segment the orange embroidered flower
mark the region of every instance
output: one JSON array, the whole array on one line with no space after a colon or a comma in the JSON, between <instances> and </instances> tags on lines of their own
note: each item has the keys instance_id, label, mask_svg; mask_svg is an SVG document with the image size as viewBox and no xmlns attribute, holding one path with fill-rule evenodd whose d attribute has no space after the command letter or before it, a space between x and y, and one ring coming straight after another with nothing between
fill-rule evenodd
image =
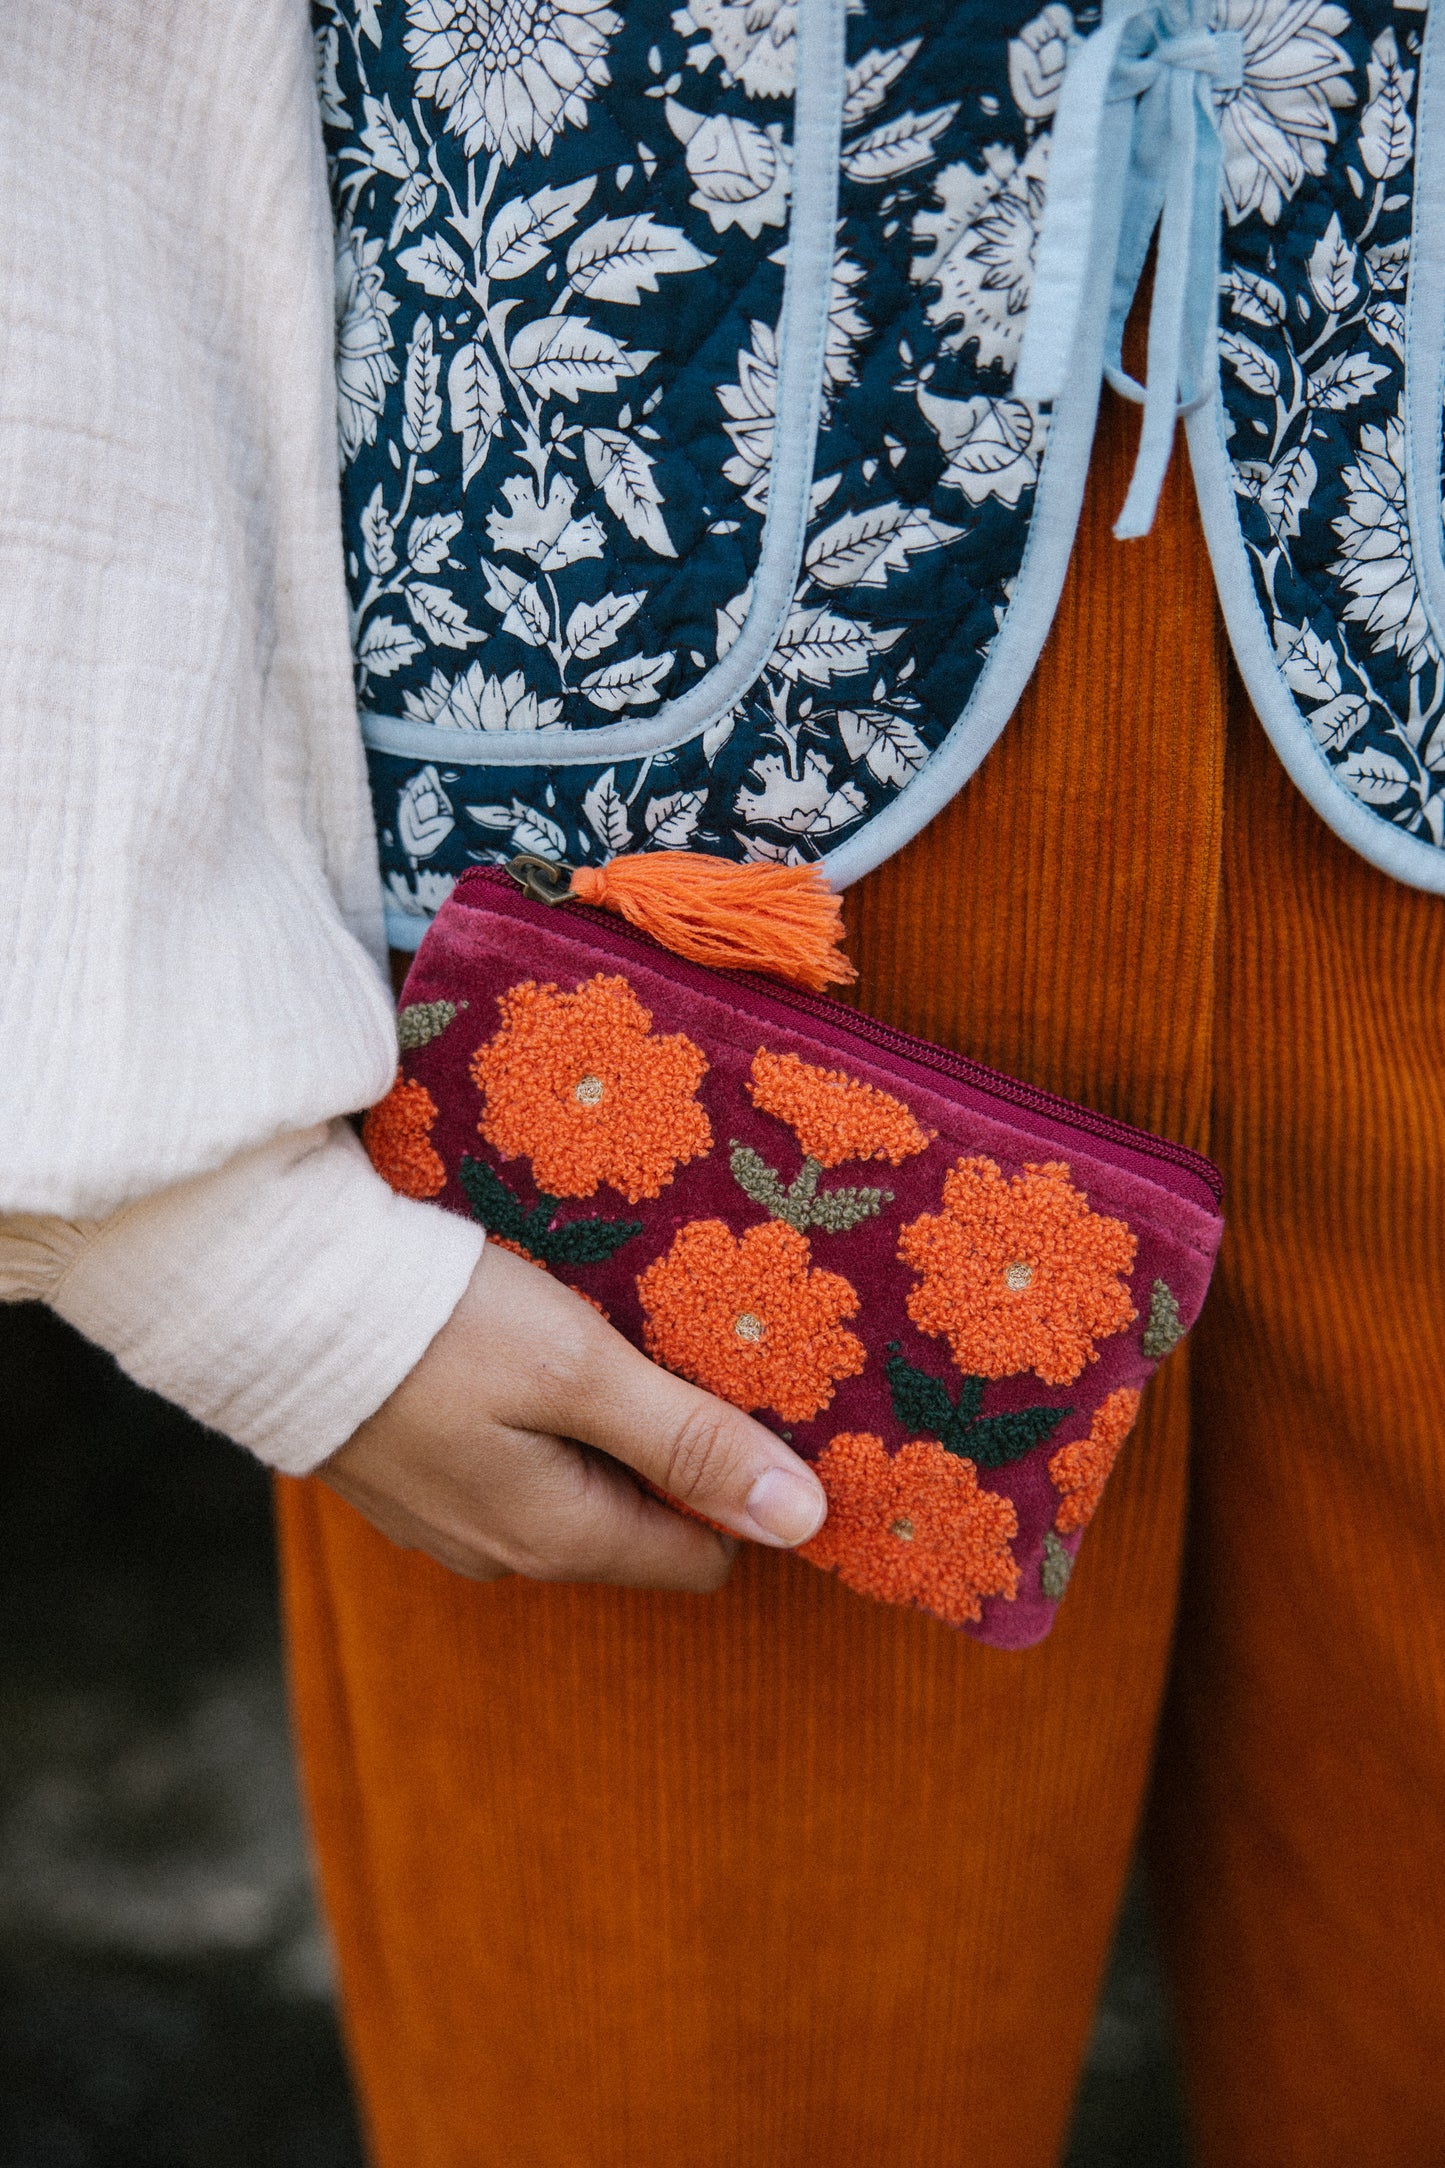
<instances>
[{"instance_id":1,"label":"orange embroidered flower","mask_svg":"<svg viewBox=\"0 0 1445 2168\"><path fill-rule=\"evenodd\" d=\"M1055 1518L1055 1527L1061 1534L1088 1526L1099 1503L1108 1477L1136 1417L1141 1397L1138 1391L1121 1387L1108 1395L1095 1412L1088 1437L1060 1447L1049 1460L1049 1473L1053 1485L1063 1496Z\"/></svg>"},{"instance_id":2,"label":"orange embroidered flower","mask_svg":"<svg viewBox=\"0 0 1445 2168\"><path fill-rule=\"evenodd\" d=\"M532 981L515 986L500 998L502 1029L474 1054L470 1071L486 1102L479 1132L506 1157L529 1157L538 1186L556 1196L588 1197L605 1181L632 1202L657 1196L682 1164L712 1149L712 1127L694 1095L708 1064L700 1049L682 1034L653 1035L650 1016L623 977L598 974L571 994Z\"/></svg>"},{"instance_id":3,"label":"orange embroidered flower","mask_svg":"<svg viewBox=\"0 0 1445 2168\"><path fill-rule=\"evenodd\" d=\"M364 1144L375 1168L395 1191L412 1198L427 1199L437 1196L446 1185L445 1165L430 1142L430 1133L438 1114L437 1105L424 1085L398 1076L389 1093L365 1114L362 1133Z\"/></svg>"},{"instance_id":4,"label":"orange embroidered flower","mask_svg":"<svg viewBox=\"0 0 1445 2168\"><path fill-rule=\"evenodd\" d=\"M799 1555L833 1571L850 1587L884 1601L916 1605L955 1625L979 1619L983 1596L1015 1597L1021 1575L1009 1545L1018 1528L1015 1510L1009 1499L978 1486L974 1462L951 1454L932 1441L912 1441L891 1459L879 1438L867 1433L837 1435L814 1465L829 1497L829 1515L818 1535L800 1548Z\"/></svg>"},{"instance_id":5,"label":"orange embroidered flower","mask_svg":"<svg viewBox=\"0 0 1445 2168\"><path fill-rule=\"evenodd\" d=\"M1096 1355L1094 1339L1122 1331L1137 1316L1121 1279L1133 1266L1137 1240L1124 1222L1092 1212L1061 1162L1027 1167L1009 1182L994 1162L982 1157L964 1159L945 1177L942 1214L922 1216L902 1229L898 1255L923 1276L906 1307L920 1330L947 1338L958 1366L967 1373L993 1379L1032 1368L1048 1385L1071 1383Z\"/></svg>"},{"instance_id":6,"label":"orange embroidered flower","mask_svg":"<svg viewBox=\"0 0 1445 2168\"><path fill-rule=\"evenodd\" d=\"M807 1421L831 1402L836 1382L863 1370L864 1347L839 1321L857 1314L860 1299L846 1278L813 1268L808 1240L781 1220L751 1227L737 1239L721 1221L707 1220L683 1226L668 1252L638 1277L638 1290L645 1316L646 1352L669 1368L745 1410L770 1409L787 1422Z\"/></svg>"},{"instance_id":7,"label":"orange embroidered flower","mask_svg":"<svg viewBox=\"0 0 1445 2168\"><path fill-rule=\"evenodd\" d=\"M776 1055L761 1047L755 1055L747 1088L755 1106L792 1126L804 1154L829 1170L848 1160L883 1159L896 1166L905 1158L926 1149L934 1134L922 1129L904 1103L868 1083L801 1061L794 1053Z\"/></svg>"}]
</instances>

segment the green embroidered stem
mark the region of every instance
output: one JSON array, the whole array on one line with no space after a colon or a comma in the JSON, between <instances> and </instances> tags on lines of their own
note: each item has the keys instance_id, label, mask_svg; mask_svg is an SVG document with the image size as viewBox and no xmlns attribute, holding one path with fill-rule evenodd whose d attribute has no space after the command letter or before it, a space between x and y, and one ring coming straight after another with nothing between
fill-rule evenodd
<instances>
[{"instance_id":1,"label":"green embroidered stem","mask_svg":"<svg viewBox=\"0 0 1445 2168\"><path fill-rule=\"evenodd\" d=\"M734 1140L730 1155L731 1170L746 1196L802 1234L814 1227L838 1234L879 1213L883 1206L893 1202L893 1193L877 1188L841 1188L819 1194L818 1185L822 1170L819 1160L808 1156L791 1186L785 1189L779 1176L753 1149Z\"/></svg>"},{"instance_id":2,"label":"green embroidered stem","mask_svg":"<svg viewBox=\"0 0 1445 2168\"><path fill-rule=\"evenodd\" d=\"M895 1417L908 1433L933 1435L945 1442L960 1415L944 1384L910 1364L895 1352L887 1361L886 1368ZM978 1381L965 1379L965 1389Z\"/></svg>"},{"instance_id":3,"label":"green embroidered stem","mask_svg":"<svg viewBox=\"0 0 1445 2168\"><path fill-rule=\"evenodd\" d=\"M903 1359L895 1344L885 1367L896 1419L908 1433L936 1437L946 1450L971 1460L981 1469L996 1469L1018 1459L1052 1434L1072 1409L1038 1406L985 1417L980 1413L986 1380L978 1376L964 1376L956 1403L945 1384Z\"/></svg>"},{"instance_id":4,"label":"green embroidered stem","mask_svg":"<svg viewBox=\"0 0 1445 2168\"><path fill-rule=\"evenodd\" d=\"M1051 1528L1045 1532L1043 1540L1044 1557L1040 1568L1040 1581L1043 1594L1050 1600L1056 1602L1061 1599L1068 1585L1073 1568L1073 1561L1068 1551L1056 1533Z\"/></svg>"},{"instance_id":5,"label":"green embroidered stem","mask_svg":"<svg viewBox=\"0 0 1445 2168\"><path fill-rule=\"evenodd\" d=\"M1156 1279L1153 1284L1148 1322L1141 1337L1141 1349L1147 1359L1161 1361L1185 1335L1177 1299L1163 1279Z\"/></svg>"},{"instance_id":6,"label":"green embroidered stem","mask_svg":"<svg viewBox=\"0 0 1445 2168\"><path fill-rule=\"evenodd\" d=\"M782 1219L795 1226L789 1196L778 1176L753 1149L734 1142L731 1149L730 1162L732 1173L746 1195L765 1209L771 1217Z\"/></svg>"},{"instance_id":7,"label":"green embroidered stem","mask_svg":"<svg viewBox=\"0 0 1445 2168\"><path fill-rule=\"evenodd\" d=\"M458 1170L458 1178L472 1213L489 1232L503 1239L520 1242L526 1216L519 1199L486 1163L464 1155Z\"/></svg>"},{"instance_id":8,"label":"green embroidered stem","mask_svg":"<svg viewBox=\"0 0 1445 2168\"><path fill-rule=\"evenodd\" d=\"M799 1173L787 1192L789 1204L796 1210L805 1211L811 1207L817 1196L818 1184L822 1170L820 1162L811 1157L804 1157Z\"/></svg>"},{"instance_id":9,"label":"green embroidered stem","mask_svg":"<svg viewBox=\"0 0 1445 2168\"><path fill-rule=\"evenodd\" d=\"M403 1053L416 1050L438 1037L468 1004L439 1000L433 1002L410 1004L400 1011L397 1020L397 1033L399 1048Z\"/></svg>"},{"instance_id":10,"label":"green embroidered stem","mask_svg":"<svg viewBox=\"0 0 1445 2168\"><path fill-rule=\"evenodd\" d=\"M543 1193L530 1211L525 1211L519 1199L488 1164L464 1155L459 1167L458 1178L473 1214L495 1237L513 1242L539 1260L549 1264L582 1265L602 1262L643 1230L641 1222L594 1217L552 1226L560 1201Z\"/></svg>"}]
</instances>

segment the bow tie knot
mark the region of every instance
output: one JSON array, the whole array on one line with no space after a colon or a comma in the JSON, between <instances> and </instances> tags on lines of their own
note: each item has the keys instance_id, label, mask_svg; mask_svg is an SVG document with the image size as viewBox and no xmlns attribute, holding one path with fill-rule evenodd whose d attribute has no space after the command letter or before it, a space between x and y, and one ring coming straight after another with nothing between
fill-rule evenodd
<instances>
[{"instance_id":1,"label":"bow tie knot","mask_svg":"<svg viewBox=\"0 0 1445 2168\"><path fill-rule=\"evenodd\" d=\"M1053 401L1081 368L1096 384L1100 375L1145 409L1136 465L1115 534L1126 539L1149 531L1167 468L1176 418L1211 396L1217 373L1217 299L1222 151L1215 98L1241 86L1244 58L1241 33L1214 29L1200 19L1209 0L1117 0L1094 35L1076 44L1065 75L1051 143L1045 213L1036 253L1034 288L1013 388L1015 397ZM1121 367L1122 330L1156 229L1159 237L1148 339L1147 383L1141 387ZM1101 349L1077 351L1086 293L1090 280L1103 280L1111 292Z\"/></svg>"}]
</instances>

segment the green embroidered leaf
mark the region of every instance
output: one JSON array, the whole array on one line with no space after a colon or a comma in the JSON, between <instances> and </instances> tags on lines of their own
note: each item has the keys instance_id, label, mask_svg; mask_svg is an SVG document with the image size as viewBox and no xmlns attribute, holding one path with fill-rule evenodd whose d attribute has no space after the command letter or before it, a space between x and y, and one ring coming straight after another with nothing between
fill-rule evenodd
<instances>
[{"instance_id":1,"label":"green embroidered leaf","mask_svg":"<svg viewBox=\"0 0 1445 2168\"><path fill-rule=\"evenodd\" d=\"M1153 1284L1148 1322L1141 1337L1141 1349L1147 1359L1161 1361L1185 1335L1177 1299L1163 1279L1156 1279Z\"/></svg>"},{"instance_id":2,"label":"green embroidered leaf","mask_svg":"<svg viewBox=\"0 0 1445 2168\"><path fill-rule=\"evenodd\" d=\"M917 1368L899 1354L891 1355L885 1367L896 1418L907 1432L942 1438L955 1427L955 1408L945 1385Z\"/></svg>"},{"instance_id":3,"label":"green embroidered leaf","mask_svg":"<svg viewBox=\"0 0 1445 2168\"><path fill-rule=\"evenodd\" d=\"M1072 1410L1042 1406L986 1417L979 1415L987 1380L978 1375L963 1376L956 1405L945 1384L909 1363L895 1349L885 1367L896 1417L907 1432L936 1437L948 1452L973 1460L978 1467L991 1469L1010 1464L1052 1433Z\"/></svg>"},{"instance_id":4,"label":"green embroidered leaf","mask_svg":"<svg viewBox=\"0 0 1445 2168\"><path fill-rule=\"evenodd\" d=\"M572 1222L550 1229L531 1245L535 1254L549 1263L583 1265L603 1262L625 1243L642 1231L642 1222L591 1218Z\"/></svg>"},{"instance_id":5,"label":"green embroidered leaf","mask_svg":"<svg viewBox=\"0 0 1445 2168\"><path fill-rule=\"evenodd\" d=\"M982 1376L969 1374L963 1377L957 1407L957 1421L971 1425L980 1413L986 1381Z\"/></svg>"},{"instance_id":6,"label":"green embroidered leaf","mask_svg":"<svg viewBox=\"0 0 1445 2168\"><path fill-rule=\"evenodd\" d=\"M546 1263L580 1265L602 1262L643 1229L641 1222L589 1218L554 1227L550 1225L559 1207L559 1200L542 1192L534 1206L524 1213L520 1201L489 1165L468 1156L462 1159L458 1178L474 1215L492 1235L515 1242L530 1255Z\"/></svg>"},{"instance_id":7,"label":"green embroidered leaf","mask_svg":"<svg viewBox=\"0 0 1445 2168\"><path fill-rule=\"evenodd\" d=\"M795 1226L797 1222L793 1215L791 1194L784 1189L780 1179L755 1150L734 1141L730 1155L730 1164L733 1175L746 1195L754 1202L760 1204L772 1217L782 1219Z\"/></svg>"},{"instance_id":8,"label":"green embroidered leaf","mask_svg":"<svg viewBox=\"0 0 1445 2168\"><path fill-rule=\"evenodd\" d=\"M731 1171L746 1195L773 1216L803 1234L813 1227L838 1234L879 1213L883 1205L893 1202L893 1193L877 1188L845 1188L819 1194L818 1185L822 1169L819 1160L807 1156L792 1184L786 1189L777 1173L752 1148L733 1141L730 1157Z\"/></svg>"},{"instance_id":9,"label":"green embroidered leaf","mask_svg":"<svg viewBox=\"0 0 1445 2168\"><path fill-rule=\"evenodd\" d=\"M816 1197L807 1207L803 1227L816 1226L827 1232L840 1233L879 1213L884 1205L893 1202L894 1193L877 1188L840 1188Z\"/></svg>"},{"instance_id":10,"label":"green embroidered leaf","mask_svg":"<svg viewBox=\"0 0 1445 2168\"><path fill-rule=\"evenodd\" d=\"M1073 1568L1073 1559L1056 1533L1051 1529L1045 1532L1043 1540L1044 1556L1041 1566L1040 1577L1042 1591L1046 1598L1056 1602L1061 1599L1068 1585Z\"/></svg>"},{"instance_id":11,"label":"green embroidered leaf","mask_svg":"<svg viewBox=\"0 0 1445 2168\"><path fill-rule=\"evenodd\" d=\"M398 1044L402 1052L414 1051L438 1037L467 1005L438 1000L431 1002L409 1004L399 1012L397 1023Z\"/></svg>"},{"instance_id":12,"label":"green embroidered leaf","mask_svg":"<svg viewBox=\"0 0 1445 2168\"><path fill-rule=\"evenodd\" d=\"M816 1196L822 1170L820 1161L808 1155L803 1160L798 1174L786 1193L790 1206L806 1220L807 1211Z\"/></svg>"},{"instance_id":13,"label":"green embroidered leaf","mask_svg":"<svg viewBox=\"0 0 1445 2168\"><path fill-rule=\"evenodd\" d=\"M544 1255L544 1245L549 1238L551 1222L558 1208L559 1200L545 1193L539 1192L537 1202L525 1216L518 1238L531 1254L540 1257Z\"/></svg>"},{"instance_id":14,"label":"green embroidered leaf","mask_svg":"<svg viewBox=\"0 0 1445 2168\"><path fill-rule=\"evenodd\" d=\"M959 1443L952 1436L943 1440L948 1449L972 1459L979 1468L999 1468L1020 1458L1054 1431L1072 1409L1038 1406L979 1419L964 1433Z\"/></svg>"},{"instance_id":15,"label":"green embroidered leaf","mask_svg":"<svg viewBox=\"0 0 1445 2168\"><path fill-rule=\"evenodd\" d=\"M472 1213L491 1234L526 1245L524 1231L526 1220L519 1200L488 1164L464 1155L458 1170L458 1178Z\"/></svg>"}]
</instances>

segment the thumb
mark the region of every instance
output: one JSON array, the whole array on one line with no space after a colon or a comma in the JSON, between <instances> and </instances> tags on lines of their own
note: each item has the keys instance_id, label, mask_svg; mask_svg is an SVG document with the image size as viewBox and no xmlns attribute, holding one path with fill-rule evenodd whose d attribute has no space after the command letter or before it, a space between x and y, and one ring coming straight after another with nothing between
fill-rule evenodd
<instances>
[{"instance_id":1,"label":"thumb","mask_svg":"<svg viewBox=\"0 0 1445 2168\"><path fill-rule=\"evenodd\" d=\"M815 1536L827 1514L827 1496L814 1472L772 1432L737 1409L660 1368L610 1329L598 1353L595 1389L572 1434L626 1464L688 1508L748 1539L779 1547L793 1547Z\"/></svg>"}]
</instances>

